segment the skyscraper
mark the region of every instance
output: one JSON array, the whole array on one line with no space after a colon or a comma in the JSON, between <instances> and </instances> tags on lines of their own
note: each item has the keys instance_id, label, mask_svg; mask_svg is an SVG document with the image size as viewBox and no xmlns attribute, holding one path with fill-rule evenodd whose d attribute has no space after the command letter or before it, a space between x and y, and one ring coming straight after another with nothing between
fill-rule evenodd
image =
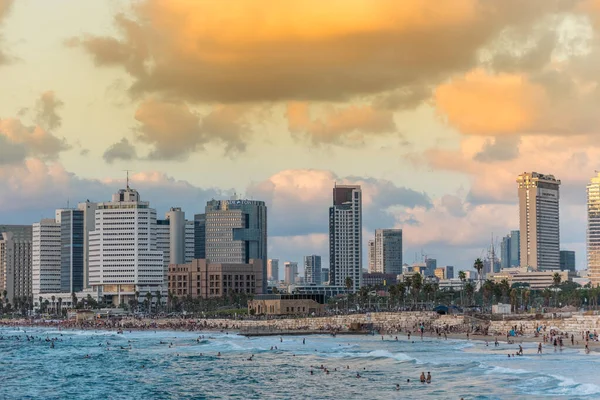
<instances>
[{"instance_id":1,"label":"skyscraper","mask_svg":"<svg viewBox=\"0 0 600 400\"><path fill-rule=\"evenodd\" d=\"M296 262L285 262L284 265L284 272L285 277L284 282L289 285L295 283L297 275L298 275L298 263Z\"/></svg>"},{"instance_id":2,"label":"skyscraper","mask_svg":"<svg viewBox=\"0 0 600 400\"><path fill-rule=\"evenodd\" d=\"M510 234L502 238L500 260L501 258L501 269L516 267L520 266L520 235L518 230L512 230Z\"/></svg>"},{"instance_id":3,"label":"skyscraper","mask_svg":"<svg viewBox=\"0 0 600 400\"><path fill-rule=\"evenodd\" d=\"M84 229L85 213L83 210L70 210L60 210L60 231L61 259L61 265L60 280L61 278L60 292L66 293L70 293L82 291L85 287L84 280L84 247L85 233Z\"/></svg>"},{"instance_id":4,"label":"skyscraper","mask_svg":"<svg viewBox=\"0 0 600 400\"><path fill-rule=\"evenodd\" d=\"M37 301L38 294L49 293L57 293L61 291L61 225L53 219L43 219L38 223L33 224L32 229L32 293Z\"/></svg>"},{"instance_id":5,"label":"skyscraper","mask_svg":"<svg viewBox=\"0 0 600 400\"><path fill-rule=\"evenodd\" d=\"M369 258L369 273L402 274L402 229L377 229L375 232L375 239L368 242Z\"/></svg>"},{"instance_id":6,"label":"skyscraper","mask_svg":"<svg viewBox=\"0 0 600 400\"><path fill-rule=\"evenodd\" d=\"M32 295L32 226L22 225L0 225L0 294L6 290L6 297L13 305L16 298L25 298L30 299Z\"/></svg>"},{"instance_id":7,"label":"skyscraper","mask_svg":"<svg viewBox=\"0 0 600 400\"><path fill-rule=\"evenodd\" d=\"M311 255L309 256L305 256L304 259L305 283L310 284L322 285L321 264L321 256L315 255Z\"/></svg>"},{"instance_id":8,"label":"skyscraper","mask_svg":"<svg viewBox=\"0 0 600 400\"><path fill-rule=\"evenodd\" d=\"M83 262L84 288L89 288L89 248L90 250L89 236L90 232L94 231L95 227L95 213L98 205L88 200L84 203L78 203L78 209L82 211L84 215L83 220L83 230L84 234L83 243L83 253L84 257Z\"/></svg>"},{"instance_id":9,"label":"skyscraper","mask_svg":"<svg viewBox=\"0 0 600 400\"><path fill-rule=\"evenodd\" d=\"M437 268L437 259L430 258L426 258L425 261L426 267L425 272L425 276L427 277L434 276L435 269Z\"/></svg>"},{"instance_id":10,"label":"skyscraper","mask_svg":"<svg viewBox=\"0 0 600 400\"><path fill-rule=\"evenodd\" d=\"M330 284L338 286L345 286L347 277L352 280L351 292L355 292L360 288L362 281L362 194L360 185L335 185L333 189L333 205L329 209Z\"/></svg>"},{"instance_id":11,"label":"skyscraper","mask_svg":"<svg viewBox=\"0 0 600 400\"><path fill-rule=\"evenodd\" d=\"M376 270L376 255L375 240L369 240L367 245L368 255L368 272L371 273L380 272Z\"/></svg>"},{"instance_id":12,"label":"skyscraper","mask_svg":"<svg viewBox=\"0 0 600 400\"><path fill-rule=\"evenodd\" d=\"M592 287L597 287L600 283L600 171L596 176L592 178L590 182L587 186L587 238L586 238L588 274Z\"/></svg>"},{"instance_id":13,"label":"skyscraper","mask_svg":"<svg viewBox=\"0 0 600 400\"><path fill-rule=\"evenodd\" d=\"M528 266L536 270L560 270L559 201L559 186L561 182L552 175L545 175L534 172L529 173L525 172L517 177L519 199L520 227L521 266Z\"/></svg>"},{"instance_id":14,"label":"skyscraper","mask_svg":"<svg viewBox=\"0 0 600 400\"><path fill-rule=\"evenodd\" d=\"M278 282L279 280L279 260L277 259L269 259L267 262L267 279L271 281Z\"/></svg>"},{"instance_id":15,"label":"skyscraper","mask_svg":"<svg viewBox=\"0 0 600 400\"><path fill-rule=\"evenodd\" d=\"M163 292L166 287L164 280L164 261L162 251L157 250L156 235L156 212L148 202L141 201L139 193L128 186L112 196L112 201L97 204L95 230L89 233L90 248L89 253L89 283L93 290L116 305L135 299L136 291L142 299L147 293Z\"/></svg>"},{"instance_id":16,"label":"skyscraper","mask_svg":"<svg viewBox=\"0 0 600 400\"><path fill-rule=\"evenodd\" d=\"M576 270L575 261L575 251L564 250L560 250L560 267L561 271L570 271L574 272Z\"/></svg>"},{"instance_id":17,"label":"skyscraper","mask_svg":"<svg viewBox=\"0 0 600 400\"><path fill-rule=\"evenodd\" d=\"M247 200L212 200L207 203L205 211L205 258L212 263L249 263L249 259L262 260L263 266L263 284L262 293L266 293L267 277L267 207L263 201Z\"/></svg>"}]
</instances>

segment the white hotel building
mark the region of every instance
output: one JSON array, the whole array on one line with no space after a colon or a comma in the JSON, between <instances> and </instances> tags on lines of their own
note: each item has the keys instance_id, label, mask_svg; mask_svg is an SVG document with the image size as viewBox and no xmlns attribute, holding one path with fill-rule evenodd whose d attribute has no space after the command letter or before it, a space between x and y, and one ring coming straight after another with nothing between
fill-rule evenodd
<instances>
[{"instance_id":1,"label":"white hotel building","mask_svg":"<svg viewBox=\"0 0 600 400\"><path fill-rule=\"evenodd\" d=\"M157 249L156 211L149 207L149 202L142 202L137 191L128 187L113 195L111 202L98 203L95 213L95 229L89 233L89 284L94 292L116 305L127 302L135 297L135 293L139 292L139 302L150 291L154 297L159 290L162 296L166 296L164 276L164 267L163 252Z\"/></svg>"},{"instance_id":2,"label":"white hotel building","mask_svg":"<svg viewBox=\"0 0 600 400\"><path fill-rule=\"evenodd\" d=\"M61 291L61 224L53 219L43 219L38 223L33 224L32 231L32 289L35 302L39 295L46 293L57 293Z\"/></svg>"}]
</instances>

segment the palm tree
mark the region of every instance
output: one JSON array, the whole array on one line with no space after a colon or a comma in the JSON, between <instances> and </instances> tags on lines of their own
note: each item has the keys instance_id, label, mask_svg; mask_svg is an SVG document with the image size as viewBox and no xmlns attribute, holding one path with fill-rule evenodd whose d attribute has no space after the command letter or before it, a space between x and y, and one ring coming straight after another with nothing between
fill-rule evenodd
<instances>
[{"instance_id":1,"label":"palm tree","mask_svg":"<svg viewBox=\"0 0 600 400\"><path fill-rule=\"evenodd\" d=\"M423 281L422 277L420 273L415 273L412 277L411 282L412 280L413 295L414 303L416 306L420 292L423 285Z\"/></svg>"},{"instance_id":2,"label":"palm tree","mask_svg":"<svg viewBox=\"0 0 600 400\"><path fill-rule=\"evenodd\" d=\"M527 311L529 303L530 295L531 294L530 290L524 290L523 294L523 298L525 311Z\"/></svg>"},{"instance_id":3,"label":"palm tree","mask_svg":"<svg viewBox=\"0 0 600 400\"><path fill-rule=\"evenodd\" d=\"M491 300L493 296L494 288L494 282L488 279L483 283L482 288L482 301L485 305L487 299L491 304Z\"/></svg>"},{"instance_id":4,"label":"palm tree","mask_svg":"<svg viewBox=\"0 0 600 400\"><path fill-rule=\"evenodd\" d=\"M475 291L475 287L472 282L467 282L465 286L465 291L467 303L470 305L472 305L473 301L473 296Z\"/></svg>"},{"instance_id":5,"label":"palm tree","mask_svg":"<svg viewBox=\"0 0 600 400\"><path fill-rule=\"evenodd\" d=\"M517 311L517 302L518 296L517 289L512 289L510 292L510 298L511 310L515 312Z\"/></svg>"},{"instance_id":6,"label":"palm tree","mask_svg":"<svg viewBox=\"0 0 600 400\"><path fill-rule=\"evenodd\" d=\"M140 309L139 308L139 302L140 304L139 299L140 295L139 291L135 291L136 310Z\"/></svg>"},{"instance_id":7,"label":"palm tree","mask_svg":"<svg viewBox=\"0 0 600 400\"><path fill-rule=\"evenodd\" d=\"M51 297L52 300L52 304L53 312L56 314L55 302L56 298L53 294Z\"/></svg>"},{"instance_id":8,"label":"palm tree","mask_svg":"<svg viewBox=\"0 0 600 400\"><path fill-rule=\"evenodd\" d=\"M350 291L353 286L353 282L352 278L348 276L345 280L345 285L347 289L348 293L347 294L347 310L349 310Z\"/></svg>"},{"instance_id":9,"label":"palm tree","mask_svg":"<svg viewBox=\"0 0 600 400\"><path fill-rule=\"evenodd\" d=\"M151 292L149 290L146 294L146 298L148 302L148 311L150 314L152 307L152 302L153 296Z\"/></svg>"},{"instance_id":10,"label":"palm tree","mask_svg":"<svg viewBox=\"0 0 600 400\"><path fill-rule=\"evenodd\" d=\"M561 273L555 272L552 277L554 286L559 286L560 284L562 279L560 274Z\"/></svg>"},{"instance_id":11,"label":"palm tree","mask_svg":"<svg viewBox=\"0 0 600 400\"><path fill-rule=\"evenodd\" d=\"M58 314L59 316L62 315L62 297L59 297L58 300Z\"/></svg>"},{"instance_id":12,"label":"palm tree","mask_svg":"<svg viewBox=\"0 0 600 400\"><path fill-rule=\"evenodd\" d=\"M42 308L43 302L43 297L41 296L39 296L39 299L40 313L44 312L43 311L43 306Z\"/></svg>"},{"instance_id":13,"label":"palm tree","mask_svg":"<svg viewBox=\"0 0 600 400\"><path fill-rule=\"evenodd\" d=\"M463 270L459 271L458 276L462 284L461 291L461 301L463 307L464 305L464 298L463 300L464 287L466 279L466 274Z\"/></svg>"},{"instance_id":14,"label":"palm tree","mask_svg":"<svg viewBox=\"0 0 600 400\"><path fill-rule=\"evenodd\" d=\"M481 286L482 272L484 268L484 265L481 259L479 258L477 258L474 263L474 268L477 272L478 273L479 289L481 289Z\"/></svg>"},{"instance_id":15,"label":"palm tree","mask_svg":"<svg viewBox=\"0 0 600 400\"><path fill-rule=\"evenodd\" d=\"M505 301L504 299L508 296L510 289L510 285L507 279L502 279L499 286L500 287L503 298L503 301Z\"/></svg>"},{"instance_id":16,"label":"palm tree","mask_svg":"<svg viewBox=\"0 0 600 400\"><path fill-rule=\"evenodd\" d=\"M426 298L426 302L428 305L430 298L430 296L433 292L433 286L430 282L426 282L423 286L423 291L425 294Z\"/></svg>"},{"instance_id":17,"label":"palm tree","mask_svg":"<svg viewBox=\"0 0 600 400\"><path fill-rule=\"evenodd\" d=\"M157 290L156 293L157 305L156 310L158 311L160 306L162 306L161 301L161 294L160 290Z\"/></svg>"}]
</instances>

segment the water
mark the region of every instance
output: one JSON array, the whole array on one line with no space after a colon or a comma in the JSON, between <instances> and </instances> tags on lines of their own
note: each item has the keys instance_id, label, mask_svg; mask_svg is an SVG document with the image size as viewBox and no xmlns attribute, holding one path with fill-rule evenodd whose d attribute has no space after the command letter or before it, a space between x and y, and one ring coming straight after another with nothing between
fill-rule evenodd
<instances>
[{"instance_id":1,"label":"water","mask_svg":"<svg viewBox=\"0 0 600 400\"><path fill-rule=\"evenodd\" d=\"M396 398L485 399L564 398L573 399L600 398L600 385L596 384L600 358L593 354L587 355L579 349L567 349L556 353L548 346L542 356L536 355L536 343L524 343L524 357L508 358L507 353L516 351L516 346L503 344L496 348L477 341L425 339L422 343L418 337L411 344L404 335L397 342L388 337L383 342L380 336L306 336L306 346L300 337L269 337L246 338L235 334L159 331L126 333L121 336L113 332L91 331L59 331L55 329L29 328L27 334L61 338L53 350L48 343L7 340L7 336L19 334L24 340L24 332L8 328L0 328L4 340L0 341L0 399L211 399L215 398L262 399L344 399L349 398L379 399ZM433 384L425 385L418 382L421 371L431 371ZM310 376L311 366L322 365L330 369L330 376L316 367ZM395 390L395 383L401 384L401 392ZM246 360L251 354L255 354L253 362ZM195 341L200 335L204 335L206 340ZM110 341L110 351L106 350L106 341ZM120 350L130 345L132 350ZM270 350L271 346L278 346L278 350ZM362 378L355 378L358 371Z\"/></svg>"}]
</instances>

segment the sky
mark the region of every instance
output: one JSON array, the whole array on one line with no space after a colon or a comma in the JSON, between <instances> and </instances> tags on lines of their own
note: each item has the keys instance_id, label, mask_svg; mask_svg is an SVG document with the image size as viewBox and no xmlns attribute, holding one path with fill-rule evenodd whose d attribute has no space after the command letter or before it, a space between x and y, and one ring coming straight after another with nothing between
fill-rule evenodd
<instances>
[{"instance_id":1,"label":"sky","mask_svg":"<svg viewBox=\"0 0 600 400\"><path fill-rule=\"evenodd\" d=\"M125 170L130 170L132 186L162 214L170 207L182 207L188 218L203 211L206 200L238 196L266 201L269 208L269 257L301 262L303 255L318 254L328 263L328 212L334 183L363 185L364 259L367 241L377 228L403 228L404 261L411 263L425 254L443 264L466 270L494 242L518 227L516 176L526 170L555 175L561 182L561 248L576 251L578 269L585 268L586 184L600 166L600 0L336 0L324 1L233 0L0 0L0 222L5 223L32 223L53 215L53 210L87 200L104 201L125 184Z\"/></svg>"}]
</instances>

